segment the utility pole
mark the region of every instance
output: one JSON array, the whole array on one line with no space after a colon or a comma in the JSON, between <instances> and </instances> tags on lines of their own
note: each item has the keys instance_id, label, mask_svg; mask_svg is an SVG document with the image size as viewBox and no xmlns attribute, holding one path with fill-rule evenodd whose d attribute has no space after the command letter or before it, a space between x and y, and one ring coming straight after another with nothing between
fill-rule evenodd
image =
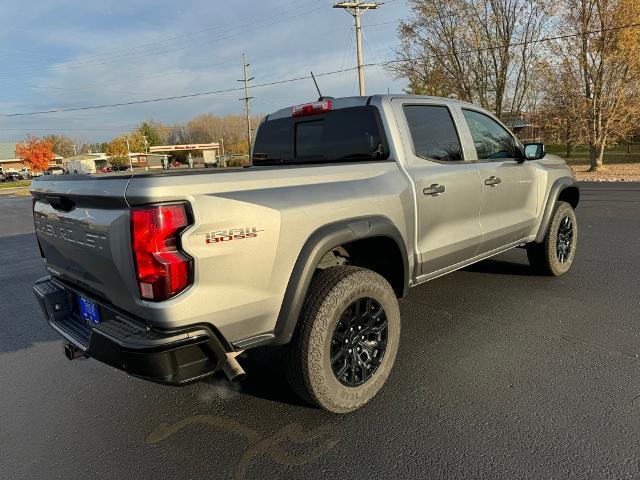
<instances>
[{"instance_id":1,"label":"utility pole","mask_svg":"<svg viewBox=\"0 0 640 480\"><path fill-rule=\"evenodd\" d=\"M74 152L74 156L77 155L77 151L76 149L77 145L76 144L72 144L72 145Z\"/></svg>"},{"instance_id":2,"label":"utility pole","mask_svg":"<svg viewBox=\"0 0 640 480\"><path fill-rule=\"evenodd\" d=\"M249 159L249 164L252 161L251 156L251 133L250 110L250 100L254 97L249 97L249 90L248 85L250 81L254 79L254 77L248 78L247 68L249 65L247 62L246 53L243 53L243 80L237 80L244 83L244 97L238 100L245 101L245 112L246 118L247 136Z\"/></svg>"},{"instance_id":3,"label":"utility pole","mask_svg":"<svg viewBox=\"0 0 640 480\"><path fill-rule=\"evenodd\" d=\"M357 65L359 84L359 95L364 96L365 94L365 90L364 69L362 55L361 23L360 19L362 14L368 10L373 9L378 9L383 3L367 2L360 2L360 0L356 0L354 1L341 2L333 5L333 8L337 8L345 10L354 17L356 38L357 56Z\"/></svg>"},{"instance_id":4,"label":"utility pole","mask_svg":"<svg viewBox=\"0 0 640 480\"><path fill-rule=\"evenodd\" d=\"M224 140L222 137L220 140L221 150L221 154L222 166L226 167L226 160L224 146Z\"/></svg>"},{"instance_id":5,"label":"utility pole","mask_svg":"<svg viewBox=\"0 0 640 480\"><path fill-rule=\"evenodd\" d=\"M131 154L130 150L129 141L128 139L125 139L127 148L128 156L130 171L133 171L132 161Z\"/></svg>"}]
</instances>

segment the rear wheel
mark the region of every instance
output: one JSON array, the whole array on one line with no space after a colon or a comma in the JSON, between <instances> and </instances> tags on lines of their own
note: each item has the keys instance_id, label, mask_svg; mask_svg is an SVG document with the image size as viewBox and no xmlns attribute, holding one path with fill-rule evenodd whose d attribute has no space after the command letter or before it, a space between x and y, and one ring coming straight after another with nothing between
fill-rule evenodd
<instances>
[{"instance_id":1,"label":"rear wheel","mask_svg":"<svg viewBox=\"0 0 640 480\"><path fill-rule=\"evenodd\" d=\"M400 317L398 303L393 290L387 281L375 272L357 267L340 266L326 269L316 273L303 307L296 332L286 349L288 376L291 385L302 398L329 411L340 413L353 411L366 403L377 394L387 379L395 360L400 336Z\"/></svg>"},{"instance_id":2,"label":"rear wheel","mask_svg":"<svg viewBox=\"0 0 640 480\"><path fill-rule=\"evenodd\" d=\"M527 254L531 266L539 272L546 275L559 276L565 273L570 269L575 257L577 242L577 221L574 210L569 203L558 201L556 206L546 234L542 243L530 244L527 248Z\"/></svg>"}]
</instances>

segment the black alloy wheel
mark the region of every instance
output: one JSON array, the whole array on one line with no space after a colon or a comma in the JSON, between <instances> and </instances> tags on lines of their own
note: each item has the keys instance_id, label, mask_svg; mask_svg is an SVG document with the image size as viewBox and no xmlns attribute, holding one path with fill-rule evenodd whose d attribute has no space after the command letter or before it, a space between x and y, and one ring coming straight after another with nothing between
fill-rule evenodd
<instances>
[{"instance_id":1,"label":"black alloy wheel","mask_svg":"<svg viewBox=\"0 0 640 480\"><path fill-rule=\"evenodd\" d=\"M337 380L342 384L348 387L357 387L367 382L380 366L387 346L388 330L388 323L386 314L382 306L371 297L363 297L353 302L342 314L336 325L332 336L330 358L332 370Z\"/></svg>"},{"instance_id":2,"label":"black alloy wheel","mask_svg":"<svg viewBox=\"0 0 640 480\"><path fill-rule=\"evenodd\" d=\"M573 240L573 224L570 218L567 216L561 220L558 230L556 242L556 254L560 263L565 263L569 257L572 248Z\"/></svg>"}]
</instances>

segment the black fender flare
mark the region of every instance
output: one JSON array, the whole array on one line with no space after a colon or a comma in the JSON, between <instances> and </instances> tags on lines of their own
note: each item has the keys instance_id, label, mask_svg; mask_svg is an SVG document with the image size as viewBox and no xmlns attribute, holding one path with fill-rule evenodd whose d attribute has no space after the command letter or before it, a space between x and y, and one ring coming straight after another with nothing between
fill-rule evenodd
<instances>
[{"instance_id":1,"label":"black fender flare","mask_svg":"<svg viewBox=\"0 0 640 480\"><path fill-rule=\"evenodd\" d=\"M570 177L563 177L556 180L551 187L551 188L547 197L547 201L540 225L535 239L535 243L539 243L543 242L545 236L557 201L562 191L568 188L576 188L579 193L579 188L576 181Z\"/></svg>"},{"instance_id":2,"label":"black fender flare","mask_svg":"<svg viewBox=\"0 0 640 480\"><path fill-rule=\"evenodd\" d=\"M289 279L278 318L274 330L274 335L269 344L280 345L288 343L292 338L308 289L317 266L324 255L333 248L343 244L366 238L379 237L388 237L395 241L402 255L404 272L404 283L402 295L406 295L409 287L409 267L406 247L403 237L390 219L383 216L372 216L343 220L320 227L311 234L303 246L294 265L291 275Z\"/></svg>"}]
</instances>

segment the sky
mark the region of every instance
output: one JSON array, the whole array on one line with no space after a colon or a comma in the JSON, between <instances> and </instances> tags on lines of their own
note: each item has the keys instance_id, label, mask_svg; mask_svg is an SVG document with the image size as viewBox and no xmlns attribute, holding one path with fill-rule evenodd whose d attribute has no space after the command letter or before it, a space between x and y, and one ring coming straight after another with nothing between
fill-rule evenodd
<instances>
[{"instance_id":1,"label":"sky","mask_svg":"<svg viewBox=\"0 0 640 480\"><path fill-rule=\"evenodd\" d=\"M355 36L352 17L343 10L333 9L330 0L201 1L127 0L0 0L0 131L0 141L19 141L26 135L65 134L78 141L104 141L131 129L141 121L152 119L168 124L183 122L202 113L224 114L242 113L241 90L192 98L103 109L21 116L1 116L9 114L118 103L242 87L242 53L246 51L253 85L348 68L356 66ZM394 57L399 21L410 14L405 0L389 0L380 8L362 15L364 63L381 63ZM268 113L283 107L315 100L317 96L312 80L308 79L277 85L252 88L252 113ZM323 95L340 96L358 95L357 71L317 77ZM367 94L402 91L407 82L396 79L383 67L368 67L365 74Z\"/></svg>"}]
</instances>

